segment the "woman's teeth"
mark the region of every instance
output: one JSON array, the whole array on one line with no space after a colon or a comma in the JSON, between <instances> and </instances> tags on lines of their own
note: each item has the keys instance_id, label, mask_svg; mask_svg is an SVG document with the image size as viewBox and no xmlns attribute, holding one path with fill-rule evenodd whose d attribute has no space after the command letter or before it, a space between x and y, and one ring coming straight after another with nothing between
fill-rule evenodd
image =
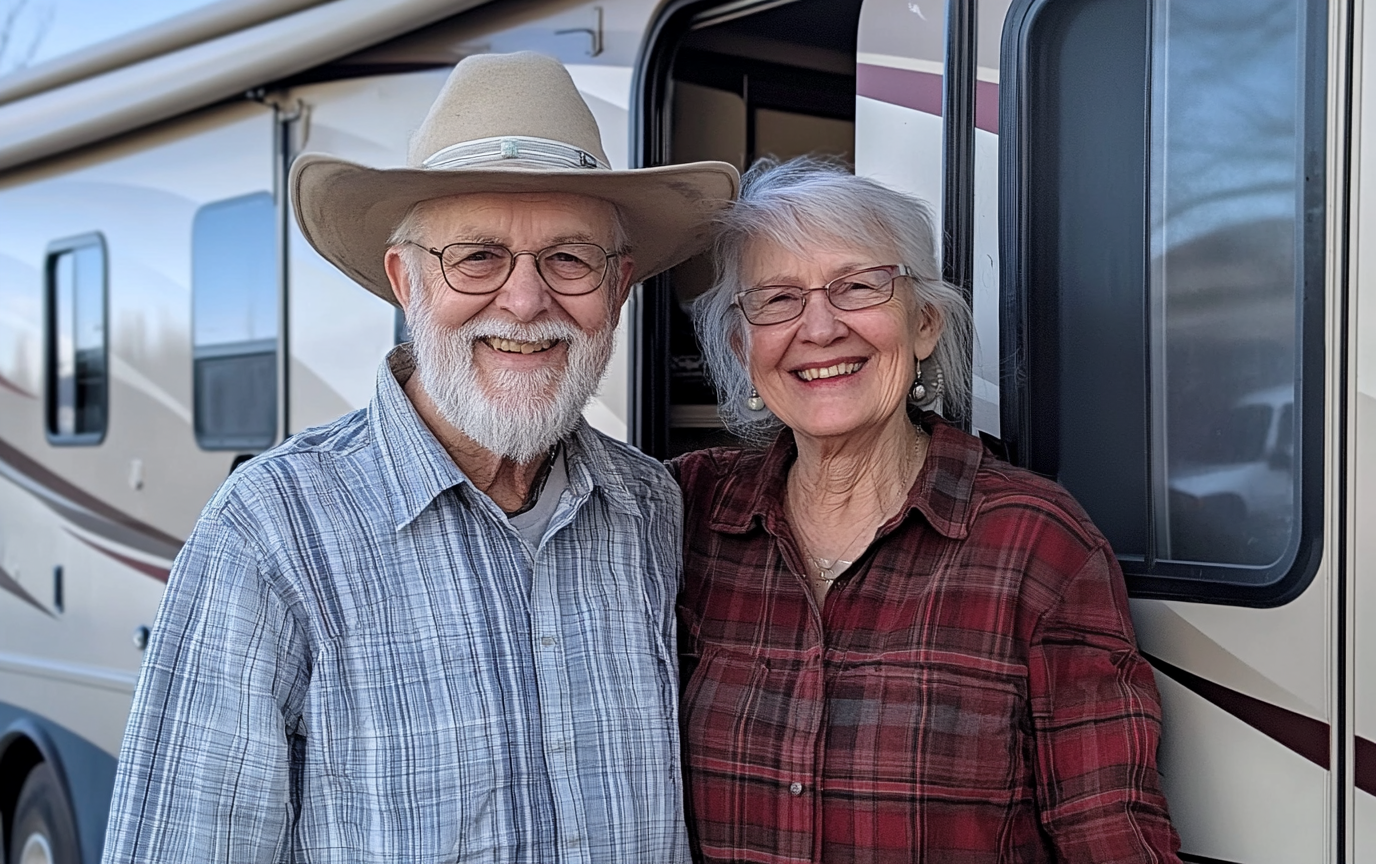
<instances>
[{"instance_id":1,"label":"woman's teeth","mask_svg":"<svg viewBox=\"0 0 1376 864\"><path fill-rule=\"evenodd\" d=\"M548 349L554 345L557 340L549 339L536 342L527 342L495 337L489 337L482 340L495 350L507 353L514 353L527 354L540 352Z\"/></svg>"},{"instance_id":2,"label":"woman's teeth","mask_svg":"<svg viewBox=\"0 0 1376 864\"><path fill-rule=\"evenodd\" d=\"M796 375L805 381L810 381L852 374L858 371L863 365L862 361L852 363L839 363L828 367L799 370Z\"/></svg>"}]
</instances>

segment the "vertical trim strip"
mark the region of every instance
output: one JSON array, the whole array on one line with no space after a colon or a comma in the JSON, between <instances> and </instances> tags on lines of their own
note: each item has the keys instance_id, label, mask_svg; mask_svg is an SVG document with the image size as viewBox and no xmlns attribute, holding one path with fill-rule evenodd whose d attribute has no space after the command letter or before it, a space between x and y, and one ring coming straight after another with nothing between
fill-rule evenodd
<instances>
[{"instance_id":1,"label":"vertical trim strip","mask_svg":"<svg viewBox=\"0 0 1376 864\"><path fill-rule=\"evenodd\" d=\"M977 0L948 0L946 15L946 44L942 102L943 124L943 248L942 263L944 279L960 289L968 306L973 310L974 162ZM969 429L971 404L944 405L945 413L963 428Z\"/></svg>"}]
</instances>

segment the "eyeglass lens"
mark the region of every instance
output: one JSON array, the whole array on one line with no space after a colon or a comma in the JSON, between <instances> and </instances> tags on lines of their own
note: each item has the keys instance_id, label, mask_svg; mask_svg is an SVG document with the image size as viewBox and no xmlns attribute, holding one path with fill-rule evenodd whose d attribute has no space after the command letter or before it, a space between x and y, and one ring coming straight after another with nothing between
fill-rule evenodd
<instances>
[{"instance_id":1,"label":"eyeglass lens","mask_svg":"<svg viewBox=\"0 0 1376 864\"><path fill-rule=\"evenodd\" d=\"M808 294L815 290L824 290L831 305L843 311L852 311L883 304L893 296L893 283L899 274L895 267L880 267L845 275L817 289L807 289L789 285L763 286L742 292L738 301L747 320L754 324L773 324L793 320L802 314Z\"/></svg>"},{"instance_id":2,"label":"eyeglass lens","mask_svg":"<svg viewBox=\"0 0 1376 864\"><path fill-rule=\"evenodd\" d=\"M439 254L446 282L455 290L464 293L488 293L501 287L514 271L516 257L528 254L533 256L538 272L549 287L557 293L574 295L588 293L598 288L605 279L609 254L596 244L574 243L558 244L538 251L513 253L501 245L460 243L447 245Z\"/></svg>"}]
</instances>

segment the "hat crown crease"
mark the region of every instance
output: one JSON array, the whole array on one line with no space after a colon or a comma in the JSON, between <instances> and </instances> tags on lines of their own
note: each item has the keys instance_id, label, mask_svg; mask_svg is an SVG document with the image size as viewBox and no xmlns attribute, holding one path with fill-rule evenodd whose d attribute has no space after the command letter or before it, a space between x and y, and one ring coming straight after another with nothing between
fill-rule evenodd
<instances>
[{"instance_id":1,"label":"hat crown crease","mask_svg":"<svg viewBox=\"0 0 1376 864\"><path fill-rule=\"evenodd\" d=\"M408 163L413 168L432 167L426 163L447 148L500 138L533 139L555 143L589 153L597 163L608 165L597 123L567 70L555 59L527 52L508 55L476 55L464 59L448 79L412 141Z\"/></svg>"}]
</instances>

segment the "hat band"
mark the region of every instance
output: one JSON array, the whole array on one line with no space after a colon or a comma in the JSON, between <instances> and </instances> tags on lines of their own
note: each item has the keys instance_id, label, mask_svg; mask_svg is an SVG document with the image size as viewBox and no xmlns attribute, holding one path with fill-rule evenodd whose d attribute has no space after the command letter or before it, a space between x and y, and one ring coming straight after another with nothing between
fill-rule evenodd
<instances>
[{"instance_id":1,"label":"hat band","mask_svg":"<svg viewBox=\"0 0 1376 864\"><path fill-rule=\"evenodd\" d=\"M611 170L610 166L585 150L562 142L523 136L506 136L463 142L446 147L427 158L422 164L422 168L436 170L451 170L471 167L487 163L514 160L561 169L567 168Z\"/></svg>"}]
</instances>

